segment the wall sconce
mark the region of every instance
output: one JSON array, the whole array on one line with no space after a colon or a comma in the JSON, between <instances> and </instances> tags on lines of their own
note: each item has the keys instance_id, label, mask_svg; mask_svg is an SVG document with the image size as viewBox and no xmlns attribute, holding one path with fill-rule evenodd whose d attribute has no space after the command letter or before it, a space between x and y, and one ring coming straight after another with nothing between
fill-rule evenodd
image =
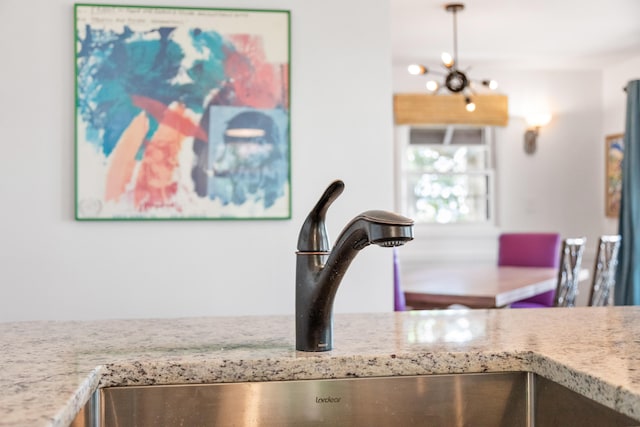
<instances>
[{"instance_id":1,"label":"wall sconce","mask_svg":"<svg viewBox=\"0 0 640 427\"><path fill-rule=\"evenodd\" d=\"M547 113L542 114L530 115L526 117L527 127L524 137L524 149L527 154L532 154L536 151L537 139L539 133L539 129L549 123L551 119L551 114Z\"/></svg>"}]
</instances>

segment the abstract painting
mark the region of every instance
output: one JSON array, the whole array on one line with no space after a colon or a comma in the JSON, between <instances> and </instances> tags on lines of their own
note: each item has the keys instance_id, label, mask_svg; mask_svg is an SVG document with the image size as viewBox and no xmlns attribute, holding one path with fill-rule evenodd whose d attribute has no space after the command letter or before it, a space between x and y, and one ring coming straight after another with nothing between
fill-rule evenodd
<instances>
[{"instance_id":1,"label":"abstract painting","mask_svg":"<svg viewBox=\"0 0 640 427\"><path fill-rule=\"evenodd\" d=\"M622 181L622 161L624 153L624 134L615 134L606 137L606 176L605 191L606 189L605 200L606 216L614 218L619 217L621 199Z\"/></svg>"},{"instance_id":2,"label":"abstract painting","mask_svg":"<svg viewBox=\"0 0 640 427\"><path fill-rule=\"evenodd\" d=\"M285 219L291 217L289 72L290 66L290 11L120 6L75 4L76 216L77 220L152 219Z\"/></svg>"}]
</instances>

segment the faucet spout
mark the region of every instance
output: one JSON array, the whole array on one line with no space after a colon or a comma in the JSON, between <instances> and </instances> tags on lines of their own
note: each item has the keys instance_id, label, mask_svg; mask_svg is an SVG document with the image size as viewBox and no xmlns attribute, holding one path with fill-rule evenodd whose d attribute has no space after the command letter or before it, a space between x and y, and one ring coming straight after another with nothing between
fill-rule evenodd
<instances>
[{"instance_id":1,"label":"faucet spout","mask_svg":"<svg viewBox=\"0 0 640 427\"><path fill-rule=\"evenodd\" d=\"M344 186L343 181L335 181L326 190L303 224L299 237L296 265L296 349L304 351L327 351L333 348L332 336L333 326L333 304L336 293L343 277L352 261L360 250L371 244L387 247L399 246L413 239L413 220L391 212L376 210L366 211L352 219L344 228L339 236L333 249L329 250L329 241L325 226L324 218L329 205L342 193Z\"/></svg>"}]
</instances>

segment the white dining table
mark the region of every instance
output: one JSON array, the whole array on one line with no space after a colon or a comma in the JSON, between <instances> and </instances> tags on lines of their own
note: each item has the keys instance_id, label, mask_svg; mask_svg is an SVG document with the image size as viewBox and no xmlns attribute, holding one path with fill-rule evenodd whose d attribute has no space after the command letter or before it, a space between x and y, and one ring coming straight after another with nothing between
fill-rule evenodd
<instances>
[{"instance_id":1,"label":"white dining table","mask_svg":"<svg viewBox=\"0 0 640 427\"><path fill-rule=\"evenodd\" d=\"M491 265L470 265L466 266L426 267L404 274L402 278L402 287L405 297L406 305L414 309L444 308L455 304L459 304L472 308L491 308L504 307L514 302L550 291L556 288L558 280L558 269L554 268L528 267L511 267ZM585 269L580 269L579 280L586 280L589 276L589 271Z\"/></svg>"}]
</instances>

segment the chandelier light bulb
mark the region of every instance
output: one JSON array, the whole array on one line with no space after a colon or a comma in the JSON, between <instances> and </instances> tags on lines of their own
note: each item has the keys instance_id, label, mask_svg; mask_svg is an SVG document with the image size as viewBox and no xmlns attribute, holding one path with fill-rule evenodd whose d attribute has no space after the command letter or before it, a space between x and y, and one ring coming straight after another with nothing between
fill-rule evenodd
<instances>
[{"instance_id":1,"label":"chandelier light bulb","mask_svg":"<svg viewBox=\"0 0 640 427\"><path fill-rule=\"evenodd\" d=\"M481 84L487 87L491 90L493 90L497 89L498 85L497 81L493 80L483 80Z\"/></svg>"},{"instance_id":2,"label":"chandelier light bulb","mask_svg":"<svg viewBox=\"0 0 640 427\"><path fill-rule=\"evenodd\" d=\"M426 82L426 87L428 91L434 92L438 90L439 89L439 85L436 81L432 80L430 80Z\"/></svg>"},{"instance_id":3,"label":"chandelier light bulb","mask_svg":"<svg viewBox=\"0 0 640 427\"><path fill-rule=\"evenodd\" d=\"M454 60L452 56L448 52L444 52L441 54L441 58L444 65L448 68L452 68L454 64Z\"/></svg>"},{"instance_id":4,"label":"chandelier light bulb","mask_svg":"<svg viewBox=\"0 0 640 427\"><path fill-rule=\"evenodd\" d=\"M417 64L412 64L408 66L408 70L409 74L414 75L420 75L425 74L427 73L427 69L425 66Z\"/></svg>"},{"instance_id":5,"label":"chandelier light bulb","mask_svg":"<svg viewBox=\"0 0 640 427\"><path fill-rule=\"evenodd\" d=\"M476 110L476 106L475 103L473 103L469 97L466 97L465 100L466 105L465 107L468 112L472 112Z\"/></svg>"}]
</instances>

